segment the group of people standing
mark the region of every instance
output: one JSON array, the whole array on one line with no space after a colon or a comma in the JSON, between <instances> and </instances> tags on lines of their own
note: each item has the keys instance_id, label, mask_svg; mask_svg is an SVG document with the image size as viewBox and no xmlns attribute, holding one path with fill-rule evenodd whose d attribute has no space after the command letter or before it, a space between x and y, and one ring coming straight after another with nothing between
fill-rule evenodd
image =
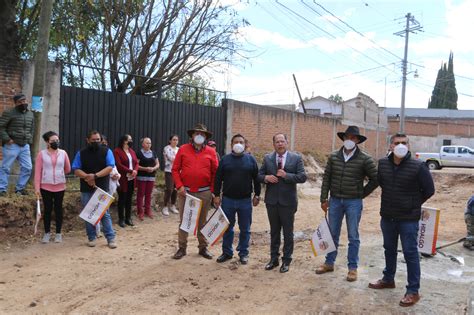
<instances>
[{"instance_id":1,"label":"group of people standing","mask_svg":"<svg viewBox=\"0 0 474 315\"><path fill-rule=\"evenodd\" d=\"M207 259L212 259L206 240L200 231L206 222L211 205L222 208L230 223L222 242L222 253L217 259L218 264L233 259L233 241L236 216L240 231L237 249L240 263L246 265L249 260L249 244L252 219L252 208L260 204L261 184L266 185L265 200L271 235L270 258L264 270L271 270L280 265L280 246L282 229L284 242L280 273L289 272L293 251L293 227L298 204L296 184L305 182L307 178L301 156L288 150L288 140L285 134L279 132L272 137L274 151L266 155L259 168L254 157L246 151L247 141L241 133L231 138L231 153L219 158L210 140L212 134L204 124L198 124L188 131L189 141L178 148L179 137L173 134L163 152L165 163L165 187L163 215L178 212L182 221L187 194L202 199L202 205L198 226L198 254ZM396 270L398 238L400 239L408 273L408 284L400 306L410 306L419 301L420 267L417 245L418 222L422 204L434 194L434 185L430 173L424 164L411 158L408 136L397 133L390 138L390 154L376 162L358 146L368 138L360 134L358 126L349 126L346 131L337 133L344 146L330 154L324 174L320 200L322 210L328 214L329 225L334 242L338 249L342 222L345 216L349 240L347 281L356 281L360 246L358 227L361 219L364 199L379 186L382 190L380 215L386 266L381 279L369 284L372 289L395 288L394 278ZM137 153L132 149L133 137L127 134L120 138L117 148L109 150L105 138L95 129L87 135L87 146L79 151L71 164L65 151L60 149L59 134L50 131L42 135L47 147L37 155L34 184L36 196L42 197L45 210L43 243L49 242L51 215L53 208L56 216L56 242L61 242L62 202L66 186L66 174L73 170L75 175L80 178L81 203L86 205L97 186L108 193L118 192L118 223L120 227L133 226L131 206L133 193L137 188L137 218L142 221L146 217L152 218L151 199L156 173L160 165L157 155L151 148L151 138L141 138L141 148ZM0 170L0 195L5 195L10 167L15 160L20 161L20 177L15 189L17 194L25 194L25 186L31 172L29 149L34 122L23 94L13 97L16 107L4 113L0 119L0 133L3 144L3 161ZM115 233L109 211L101 218L103 232L110 248L116 248ZM186 255L188 234L179 228L178 233L178 249L172 258L181 259ZM315 270L317 274L333 272L338 250L328 254L324 263ZM89 246L96 246L97 230L91 223L85 223Z\"/></svg>"}]
</instances>

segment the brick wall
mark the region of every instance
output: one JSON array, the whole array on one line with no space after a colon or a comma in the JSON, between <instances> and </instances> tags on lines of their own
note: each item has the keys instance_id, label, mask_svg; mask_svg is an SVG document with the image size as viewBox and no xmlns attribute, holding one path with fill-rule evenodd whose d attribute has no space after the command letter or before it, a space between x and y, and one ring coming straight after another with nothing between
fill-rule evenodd
<instances>
[{"instance_id":1,"label":"brick wall","mask_svg":"<svg viewBox=\"0 0 474 315\"><path fill-rule=\"evenodd\" d=\"M23 68L21 64L16 65L0 63L0 114L6 109L14 106L12 99L13 96L18 93L22 91L22 84Z\"/></svg>"},{"instance_id":2,"label":"brick wall","mask_svg":"<svg viewBox=\"0 0 474 315\"><path fill-rule=\"evenodd\" d=\"M228 125L228 147L230 143L230 137L237 133L243 134L249 141L253 152L257 154L273 151L272 136L277 133L286 133L289 139L294 139L294 150L300 152L315 152L319 154L327 155L333 150L342 146L342 142L335 133L346 130L347 126L341 123L339 119L314 116L275 108L268 106L263 106L231 100L229 100L228 112ZM378 131L378 144L377 141L377 131L361 128L361 133L366 135L368 139L361 147L370 154L375 157L380 157L385 154L387 147L387 131ZM292 134L292 123L294 132Z\"/></svg>"},{"instance_id":3,"label":"brick wall","mask_svg":"<svg viewBox=\"0 0 474 315\"><path fill-rule=\"evenodd\" d=\"M443 118L441 119L406 119L405 124L405 133L409 135L420 136L431 136L435 137L441 135L447 135L459 137L471 137L474 133L474 119L447 119ZM389 133L392 134L396 133L399 129L399 120L394 118L389 118Z\"/></svg>"}]
</instances>

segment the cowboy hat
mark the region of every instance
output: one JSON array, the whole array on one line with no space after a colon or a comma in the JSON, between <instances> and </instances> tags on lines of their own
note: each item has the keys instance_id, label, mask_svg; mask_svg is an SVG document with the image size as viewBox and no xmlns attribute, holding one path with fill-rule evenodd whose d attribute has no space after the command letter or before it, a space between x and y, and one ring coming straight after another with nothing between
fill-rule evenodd
<instances>
[{"instance_id":1,"label":"cowboy hat","mask_svg":"<svg viewBox=\"0 0 474 315\"><path fill-rule=\"evenodd\" d=\"M192 137L193 133L196 132L202 132L206 134L206 139L210 138L212 136L212 132L208 131L206 126L203 124L199 123L195 125L194 128L191 129L187 131L188 136L191 137Z\"/></svg>"},{"instance_id":2,"label":"cowboy hat","mask_svg":"<svg viewBox=\"0 0 474 315\"><path fill-rule=\"evenodd\" d=\"M350 134L357 136L359 139L359 143L363 143L368 138L360 134L359 128L356 126L349 126L346 130L345 132L338 132L337 134L340 139L344 141L344 136Z\"/></svg>"}]
</instances>

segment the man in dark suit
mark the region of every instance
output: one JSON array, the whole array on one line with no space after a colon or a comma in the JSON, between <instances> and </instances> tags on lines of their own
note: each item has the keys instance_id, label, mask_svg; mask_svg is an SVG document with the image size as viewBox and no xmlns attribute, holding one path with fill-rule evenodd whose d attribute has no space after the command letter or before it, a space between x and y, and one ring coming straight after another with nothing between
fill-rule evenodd
<instances>
[{"instance_id":1,"label":"man in dark suit","mask_svg":"<svg viewBox=\"0 0 474 315\"><path fill-rule=\"evenodd\" d=\"M281 237L279 236L283 227L284 241L282 263L280 270L281 273L288 272L292 257L294 244L293 239L293 235L294 217L297 210L297 195L296 184L305 182L307 178L301 156L287 150L288 142L286 135L280 133L273 136L273 144L275 152L265 155L262 165L259 171L258 180L266 185L265 202L271 230L271 259L265 267L266 270L271 270L279 265L279 253Z\"/></svg>"}]
</instances>

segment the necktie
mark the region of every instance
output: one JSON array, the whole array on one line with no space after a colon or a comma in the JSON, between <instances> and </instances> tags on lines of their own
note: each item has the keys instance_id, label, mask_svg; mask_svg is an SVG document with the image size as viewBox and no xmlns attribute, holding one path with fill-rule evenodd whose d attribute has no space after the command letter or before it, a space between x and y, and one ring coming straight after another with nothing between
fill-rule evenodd
<instances>
[{"instance_id":1,"label":"necktie","mask_svg":"<svg viewBox=\"0 0 474 315\"><path fill-rule=\"evenodd\" d=\"M282 155L278 155L278 169L283 169L283 157Z\"/></svg>"}]
</instances>

